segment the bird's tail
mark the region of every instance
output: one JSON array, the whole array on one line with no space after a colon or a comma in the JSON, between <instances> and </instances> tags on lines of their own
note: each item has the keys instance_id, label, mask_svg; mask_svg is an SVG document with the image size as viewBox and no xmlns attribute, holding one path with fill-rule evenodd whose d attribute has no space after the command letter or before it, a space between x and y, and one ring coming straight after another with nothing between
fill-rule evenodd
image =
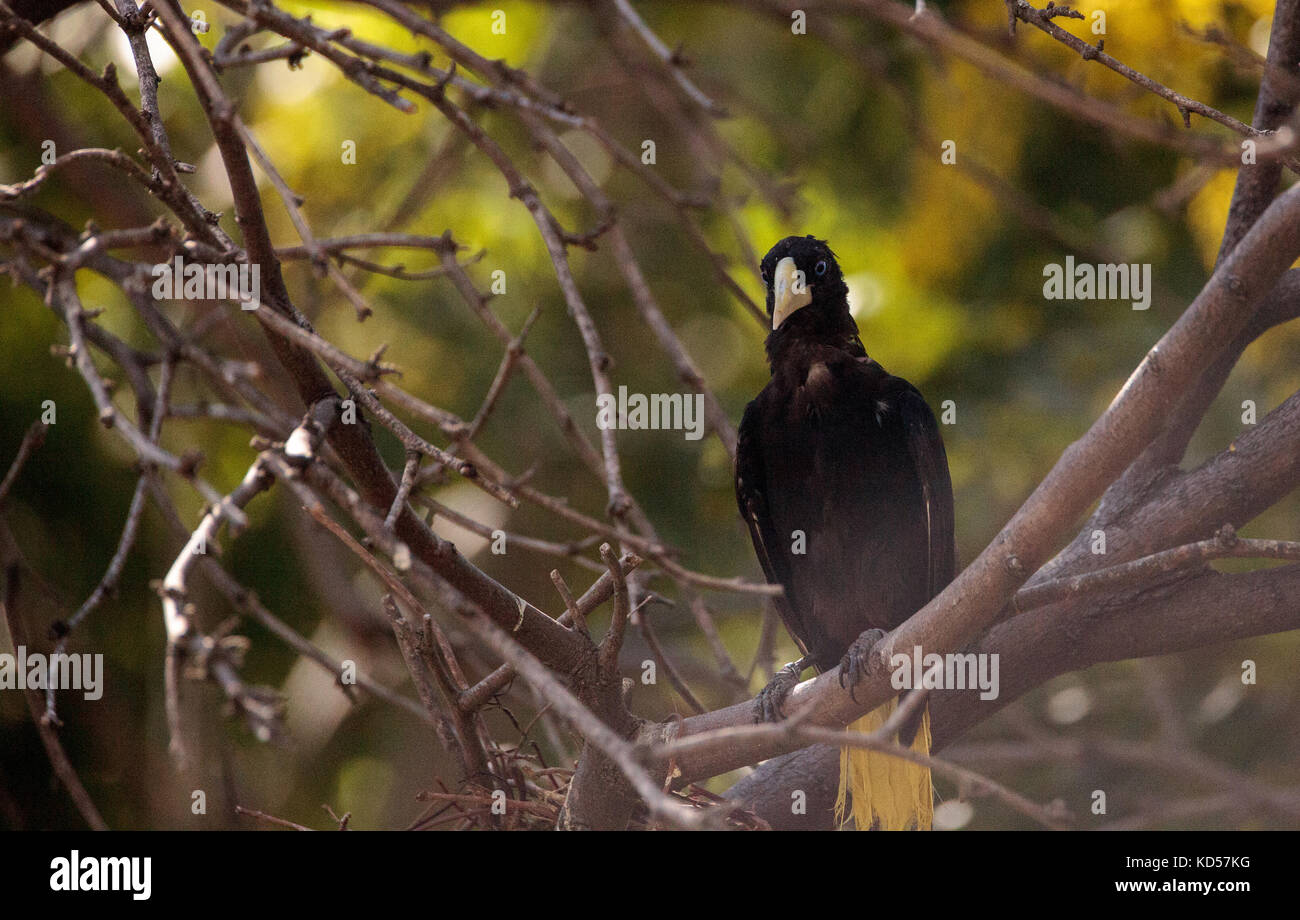
<instances>
[{"instance_id":1,"label":"bird's tail","mask_svg":"<svg viewBox=\"0 0 1300 920\"><path fill-rule=\"evenodd\" d=\"M860 748L841 748L839 787L835 808L836 826L844 826L851 799L851 815L858 829L902 830L907 829L930 830L933 817L933 794L930 769L898 757ZM847 730L865 734L880 728L897 707L898 699L893 699L849 725ZM912 751L929 755L931 740L928 705L911 744Z\"/></svg>"}]
</instances>

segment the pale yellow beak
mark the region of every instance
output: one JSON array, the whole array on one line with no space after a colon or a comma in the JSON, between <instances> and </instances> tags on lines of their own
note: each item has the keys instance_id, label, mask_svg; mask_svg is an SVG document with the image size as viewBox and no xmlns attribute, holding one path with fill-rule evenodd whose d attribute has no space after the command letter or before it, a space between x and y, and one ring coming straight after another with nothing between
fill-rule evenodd
<instances>
[{"instance_id":1,"label":"pale yellow beak","mask_svg":"<svg viewBox=\"0 0 1300 920\"><path fill-rule=\"evenodd\" d=\"M803 272L797 269L793 258L785 257L777 264L773 279L774 309L772 320L772 330L778 329L785 319L793 313L811 302L812 295Z\"/></svg>"}]
</instances>

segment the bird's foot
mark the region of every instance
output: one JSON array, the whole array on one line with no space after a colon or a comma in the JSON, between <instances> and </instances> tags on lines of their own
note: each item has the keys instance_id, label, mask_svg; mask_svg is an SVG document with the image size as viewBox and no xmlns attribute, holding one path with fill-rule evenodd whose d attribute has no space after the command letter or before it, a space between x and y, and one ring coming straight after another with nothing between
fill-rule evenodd
<instances>
[{"instance_id":1,"label":"bird's foot","mask_svg":"<svg viewBox=\"0 0 1300 920\"><path fill-rule=\"evenodd\" d=\"M807 657L795 662L789 663L779 670L755 699L754 710L755 722L777 722L783 719L782 705L785 698L799 682L802 673L809 663Z\"/></svg>"},{"instance_id":2,"label":"bird's foot","mask_svg":"<svg viewBox=\"0 0 1300 920\"><path fill-rule=\"evenodd\" d=\"M839 679L841 687L849 689L852 697L856 701L854 691L857 684L866 676L874 671L873 659L870 654L876 645L887 633L882 629L870 629L861 634L849 647L841 661Z\"/></svg>"}]
</instances>

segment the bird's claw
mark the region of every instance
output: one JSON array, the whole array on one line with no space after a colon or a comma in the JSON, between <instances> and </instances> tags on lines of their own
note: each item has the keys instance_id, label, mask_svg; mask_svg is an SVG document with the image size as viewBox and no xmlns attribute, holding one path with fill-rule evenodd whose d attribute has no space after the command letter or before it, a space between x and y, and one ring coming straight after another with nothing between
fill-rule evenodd
<instances>
[{"instance_id":1,"label":"bird's claw","mask_svg":"<svg viewBox=\"0 0 1300 920\"><path fill-rule=\"evenodd\" d=\"M755 699L754 708L755 722L779 722L785 717L781 707L785 698L798 683L806 664L802 660L787 664L777 672Z\"/></svg>"},{"instance_id":2,"label":"bird's claw","mask_svg":"<svg viewBox=\"0 0 1300 920\"><path fill-rule=\"evenodd\" d=\"M855 689L857 684L873 670L871 653L876 644L885 637L886 631L879 629L872 629L863 633L851 644L841 660L839 677L840 687L849 689L852 698L856 703Z\"/></svg>"}]
</instances>

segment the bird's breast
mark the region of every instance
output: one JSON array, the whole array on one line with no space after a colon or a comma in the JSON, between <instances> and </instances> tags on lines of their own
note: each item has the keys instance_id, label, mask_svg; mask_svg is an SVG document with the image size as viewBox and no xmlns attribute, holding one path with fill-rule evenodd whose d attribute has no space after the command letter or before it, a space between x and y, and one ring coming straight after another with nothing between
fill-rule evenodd
<instances>
[{"instance_id":1,"label":"bird's breast","mask_svg":"<svg viewBox=\"0 0 1300 920\"><path fill-rule=\"evenodd\" d=\"M810 364L802 380L794 390L792 402L793 416L803 421L815 424L824 418L835 406L837 393L834 374L826 362L818 361Z\"/></svg>"}]
</instances>

